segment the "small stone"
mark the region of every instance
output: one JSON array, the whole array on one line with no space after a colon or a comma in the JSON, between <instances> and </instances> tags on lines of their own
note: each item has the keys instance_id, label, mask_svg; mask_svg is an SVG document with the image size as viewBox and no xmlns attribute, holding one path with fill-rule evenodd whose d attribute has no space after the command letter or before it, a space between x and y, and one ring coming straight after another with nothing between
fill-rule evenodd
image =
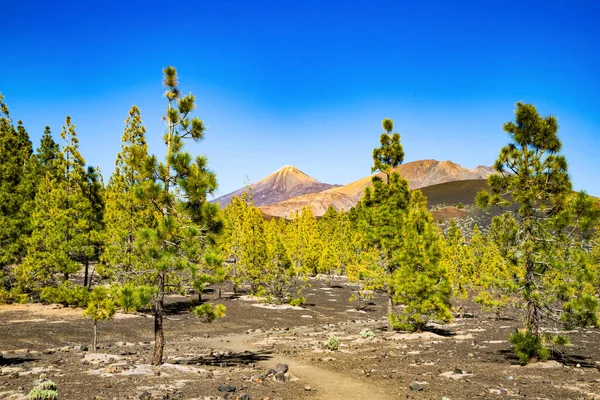
<instances>
[{"instance_id":1,"label":"small stone","mask_svg":"<svg viewBox=\"0 0 600 400\"><path fill-rule=\"evenodd\" d=\"M236 388L230 385L221 385L219 386L218 387L218 391L222 392L231 393L235 392L236 390Z\"/></svg>"},{"instance_id":2,"label":"small stone","mask_svg":"<svg viewBox=\"0 0 600 400\"><path fill-rule=\"evenodd\" d=\"M289 366L286 364L278 364L275 366L275 370L276 372L280 372L287 373L289 370Z\"/></svg>"},{"instance_id":3,"label":"small stone","mask_svg":"<svg viewBox=\"0 0 600 400\"><path fill-rule=\"evenodd\" d=\"M423 391L424 389L424 387L418 382L414 381L410 384L409 388L410 390L415 391Z\"/></svg>"},{"instance_id":4,"label":"small stone","mask_svg":"<svg viewBox=\"0 0 600 400\"><path fill-rule=\"evenodd\" d=\"M236 396L236 400L250 400L250 396L247 394L244 393L240 394L237 398Z\"/></svg>"},{"instance_id":5,"label":"small stone","mask_svg":"<svg viewBox=\"0 0 600 400\"><path fill-rule=\"evenodd\" d=\"M151 398L151 394L149 392L145 391L144 392L140 394L138 398L141 400L150 400Z\"/></svg>"}]
</instances>

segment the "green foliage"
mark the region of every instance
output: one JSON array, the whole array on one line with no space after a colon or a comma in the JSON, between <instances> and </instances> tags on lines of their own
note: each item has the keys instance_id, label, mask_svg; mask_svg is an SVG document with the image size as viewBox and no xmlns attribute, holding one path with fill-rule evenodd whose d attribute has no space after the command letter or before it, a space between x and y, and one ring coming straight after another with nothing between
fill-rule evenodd
<instances>
[{"instance_id":1,"label":"green foliage","mask_svg":"<svg viewBox=\"0 0 600 400\"><path fill-rule=\"evenodd\" d=\"M52 381L48 380L44 380L29 392L28 399L33 400L59 400L57 389L57 385Z\"/></svg>"},{"instance_id":2,"label":"green foliage","mask_svg":"<svg viewBox=\"0 0 600 400\"><path fill-rule=\"evenodd\" d=\"M199 306L198 306L193 309L194 314L198 317L203 318L204 322L210 323L216 320L225 316L226 306L219 304L213 305L209 303L205 303Z\"/></svg>"},{"instance_id":3,"label":"green foliage","mask_svg":"<svg viewBox=\"0 0 600 400\"><path fill-rule=\"evenodd\" d=\"M296 306L300 307L305 305L306 301L304 297L297 297L299 298L294 298L289 301L289 304L292 306Z\"/></svg>"},{"instance_id":4,"label":"green foliage","mask_svg":"<svg viewBox=\"0 0 600 400\"><path fill-rule=\"evenodd\" d=\"M9 113L8 106L3 102L3 97L0 93L0 253L0 289L7 298L10 290L15 284L15 278L13 272L13 265L20 263L25 254L25 244L31 232L31 221L30 217L37 184L36 165L35 160L32 156L32 144L27 133L20 120L15 127Z\"/></svg>"},{"instance_id":5,"label":"green foliage","mask_svg":"<svg viewBox=\"0 0 600 400\"><path fill-rule=\"evenodd\" d=\"M548 359L551 354L549 349L544 345L542 336L532 334L528 331L521 331L517 330L512 334L510 335L509 340L515 353L521 362L526 363L533 361L543 361Z\"/></svg>"},{"instance_id":6,"label":"green foliage","mask_svg":"<svg viewBox=\"0 0 600 400\"><path fill-rule=\"evenodd\" d=\"M19 284L35 296L44 287L55 286L67 280L70 274L79 271L81 263L92 258L95 250L93 241L94 231L98 226L95 222L95 210L90 198L90 190L88 184L88 176L84 168L85 162L79 151L77 134L69 116L60 135L65 140L65 145L54 162L54 175L47 173L39 185L35 199L35 207L32 214L33 232L28 241L26 258L16 271Z\"/></svg>"},{"instance_id":7,"label":"green foliage","mask_svg":"<svg viewBox=\"0 0 600 400\"><path fill-rule=\"evenodd\" d=\"M104 252L102 256L99 272L106 276L112 276L118 282L122 283L135 279L136 271L145 270L144 257L140 253L138 243L140 230L154 225L153 207L141 197L141 188L150 181L146 168L148 160L148 151L145 136L146 129L143 125L140 110L134 105L129 112L122 138L121 152L117 155L115 171L110 177L106 191L106 208L104 220L106 227L104 238Z\"/></svg>"},{"instance_id":8,"label":"green foliage","mask_svg":"<svg viewBox=\"0 0 600 400\"><path fill-rule=\"evenodd\" d=\"M339 350L340 345L340 341L338 337L337 337L333 335L329 336L325 343L325 347L331 351L335 351Z\"/></svg>"},{"instance_id":9,"label":"green foliage","mask_svg":"<svg viewBox=\"0 0 600 400\"><path fill-rule=\"evenodd\" d=\"M323 251L323 243L320 236L318 224L311 207L303 207L302 211L293 215L285 230L285 239L286 245L294 270L314 274L318 273L319 265Z\"/></svg>"},{"instance_id":10,"label":"green foliage","mask_svg":"<svg viewBox=\"0 0 600 400\"><path fill-rule=\"evenodd\" d=\"M533 339L528 336L538 337L543 318L550 314L546 311L559 309L561 303L566 303L585 284L579 279L585 276L578 272L581 259L578 249L583 247L581 241L589 236L591 228L598 217L598 211L592 207L592 201L585 193L573 194L565 157L560 152L562 145L558 137L558 125L556 117L540 117L534 105L517 103L514 122L505 123L504 130L511 135L511 143L502 148L494 166L497 173L488 177L488 183L492 190L479 192L475 202L481 207L499 206L503 208L515 204L503 217L494 219L490 234L498 246L500 254L511 264L507 270L511 275L518 295L527 306L526 337L515 336L515 344L523 343L522 355L535 355L541 339Z\"/></svg>"},{"instance_id":11,"label":"green foliage","mask_svg":"<svg viewBox=\"0 0 600 400\"><path fill-rule=\"evenodd\" d=\"M89 318L95 321L112 319L116 312L116 307L115 302L106 287L98 286L93 289L89 294L87 307L83 314L84 317Z\"/></svg>"},{"instance_id":12,"label":"green foliage","mask_svg":"<svg viewBox=\"0 0 600 400\"><path fill-rule=\"evenodd\" d=\"M441 262L448 272L448 277L452 286L454 296L458 297L467 298L468 294L468 290L472 288L476 282L474 282L474 262L472 255L460 228L456 224L455 220L451 220L446 236L445 240L442 244L442 253Z\"/></svg>"},{"instance_id":13,"label":"green foliage","mask_svg":"<svg viewBox=\"0 0 600 400\"><path fill-rule=\"evenodd\" d=\"M62 304L66 306L74 305L76 306L83 307L88 304L89 294L87 287L75 285L71 281L66 281L57 287L51 286L47 286L42 289L40 295L40 300L45 303L51 303Z\"/></svg>"},{"instance_id":14,"label":"green foliage","mask_svg":"<svg viewBox=\"0 0 600 400\"><path fill-rule=\"evenodd\" d=\"M573 299L564 305L564 311L561 317L567 329L571 329L575 327L598 327L598 299L588 294L582 294L582 295Z\"/></svg>"},{"instance_id":15,"label":"green foliage","mask_svg":"<svg viewBox=\"0 0 600 400\"><path fill-rule=\"evenodd\" d=\"M155 319L155 345L152 363L156 365L162 364L164 345L163 319L164 297L167 287L167 281L171 285L189 285L192 267L201 262L203 252L207 245L214 243L215 237L222 228L218 205L207 202L207 195L214 193L217 187L216 175L208 169L206 157L200 156L193 158L183 150L185 140L201 141L204 136L204 123L196 117L190 117L195 107L195 97L191 94L182 97L177 81L176 68L168 67L163 70L168 104L163 120L167 129L164 138L166 152L164 162L159 162L156 156L149 156L144 163L144 180L134 191L146 208L153 210L150 224L139 231L136 240L136 254L140 254L138 280L142 283L156 288L153 307Z\"/></svg>"},{"instance_id":16,"label":"green foliage","mask_svg":"<svg viewBox=\"0 0 600 400\"><path fill-rule=\"evenodd\" d=\"M28 394L29 399L32 400L58 400L58 395L57 391L51 390L42 390L35 388Z\"/></svg>"},{"instance_id":17,"label":"green foliage","mask_svg":"<svg viewBox=\"0 0 600 400\"><path fill-rule=\"evenodd\" d=\"M409 211L402 229L404 244L396 254L396 261L399 267L392 275L390 284L393 288L395 302L405 305L400 319L413 326L409 330L421 331L432 317L442 321L448 321L452 319L450 308L451 285L444 267L440 262L441 254L441 239L432 217L426 207L426 198L417 190L412 192Z\"/></svg>"},{"instance_id":18,"label":"green foliage","mask_svg":"<svg viewBox=\"0 0 600 400\"><path fill-rule=\"evenodd\" d=\"M354 237L353 245L355 246L355 256L353 260L347 267L347 275L349 283L355 284L356 286L349 300L356 303L356 309L360 310L366 307L366 301L372 299L375 291L383 288L385 283L385 271L382 267L380 261L380 253L372 249L363 249L363 241L359 232Z\"/></svg>"}]
</instances>

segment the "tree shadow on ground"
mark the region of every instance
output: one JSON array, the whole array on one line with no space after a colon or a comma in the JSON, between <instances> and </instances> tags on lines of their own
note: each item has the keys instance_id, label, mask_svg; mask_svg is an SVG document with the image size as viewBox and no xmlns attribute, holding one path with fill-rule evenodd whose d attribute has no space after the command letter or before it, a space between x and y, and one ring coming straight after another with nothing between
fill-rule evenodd
<instances>
[{"instance_id":1,"label":"tree shadow on ground","mask_svg":"<svg viewBox=\"0 0 600 400\"><path fill-rule=\"evenodd\" d=\"M448 329L439 327L429 326L428 324L423 330L423 332L429 332L444 337L451 337L456 336L456 333Z\"/></svg>"},{"instance_id":2,"label":"tree shadow on ground","mask_svg":"<svg viewBox=\"0 0 600 400\"><path fill-rule=\"evenodd\" d=\"M552 351L549 360L552 361L556 361L566 366L576 366L578 363L580 368L589 368L594 369L596 368L595 361L588 357L576 354L565 354L564 352L556 351ZM495 353L501 357L493 357L493 361L498 361L503 362L508 361L512 364L524 365L515 354L512 349L501 349Z\"/></svg>"},{"instance_id":3,"label":"tree shadow on ground","mask_svg":"<svg viewBox=\"0 0 600 400\"><path fill-rule=\"evenodd\" d=\"M193 302L188 299L185 300L169 302L165 304L163 310L165 315L180 315L189 313L192 306L201 304L206 301L198 302L197 301Z\"/></svg>"},{"instance_id":4,"label":"tree shadow on ground","mask_svg":"<svg viewBox=\"0 0 600 400\"><path fill-rule=\"evenodd\" d=\"M174 364L197 365L228 367L240 366L267 360L273 357L273 352L265 350L255 351L256 352L249 351L228 353L223 355L215 355L194 357L181 360L177 360L173 362Z\"/></svg>"},{"instance_id":5,"label":"tree shadow on ground","mask_svg":"<svg viewBox=\"0 0 600 400\"><path fill-rule=\"evenodd\" d=\"M38 361L40 359L37 359L25 356L12 356L4 357L0 356L0 366L6 366L17 365L25 363L34 361Z\"/></svg>"}]
</instances>

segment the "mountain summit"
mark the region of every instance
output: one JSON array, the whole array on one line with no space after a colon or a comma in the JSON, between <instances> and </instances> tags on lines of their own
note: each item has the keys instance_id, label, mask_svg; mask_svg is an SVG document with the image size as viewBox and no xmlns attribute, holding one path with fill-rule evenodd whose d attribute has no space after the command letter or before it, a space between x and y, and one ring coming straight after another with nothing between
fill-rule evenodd
<instances>
[{"instance_id":1,"label":"mountain summit","mask_svg":"<svg viewBox=\"0 0 600 400\"><path fill-rule=\"evenodd\" d=\"M318 193L313 192L261 207L262 211L267 215L287 217L292 213L300 210L305 206L311 206L315 215L319 216L323 214L330 205L339 211L343 209L347 211L356 204L363 197L365 187L371 186L371 175L363 178L344 186L335 187ZM396 167L395 171L410 182L411 190L449 182L468 180L481 180L494 173L492 168L481 166L474 169L468 169L449 161L439 161L430 159L410 162ZM378 174L383 177L382 173Z\"/></svg>"},{"instance_id":2,"label":"mountain summit","mask_svg":"<svg viewBox=\"0 0 600 400\"><path fill-rule=\"evenodd\" d=\"M339 186L320 182L301 171L294 166L286 165L276 171L251 185L254 204L258 206L280 202L295 197L311 193L321 192ZM233 192L218 198L212 201L219 203L223 207L230 202L231 198L235 196L240 196L247 188L241 188Z\"/></svg>"}]
</instances>

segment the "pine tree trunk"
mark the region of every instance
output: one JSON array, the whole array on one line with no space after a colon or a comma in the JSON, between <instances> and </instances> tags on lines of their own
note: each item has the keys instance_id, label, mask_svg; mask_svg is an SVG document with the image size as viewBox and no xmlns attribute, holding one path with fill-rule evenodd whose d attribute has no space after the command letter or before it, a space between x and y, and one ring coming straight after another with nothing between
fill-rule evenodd
<instances>
[{"instance_id":1,"label":"pine tree trunk","mask_svg":"<svg viewBox=\"0 0 600 400\"><path fill-rule=\"evenodd\" d=\"M96 352L97 350L97 320L94 320L93 327L93 351Z\"/></svg>"},{"instance_id":2,"label":"pine tree trunk","mask_svg":"<svg viewBox=\"0 0 600 400\"><path fill-rule=\"evenodd\" d=\"M89 259L86 259L85 263L84 278L83 283L83 287L88 287L88 283L89 265Z\"/></svg>"},{"instance_id":3,"label":"pine tree trunk","mask_svg":"<svg viewBox=\"0 0 600 400\"><path fill-rule=\"evenodd\" d=\"M163 355L165 340L164 342L163 319L164 293L165 283L165 275L164 271L160 271L158 275L158 283L159 291L158 296L155 302L154 310L155 318L154 324L155 342L154 352L152 362L153 365L158 366L162 364L163 360Z\"/></svg>"},{"instance_id":4,"label":"pine tree trunk","mask_svg":"<svg viewBox=\"0 0 600 400\"><path fill-rule=\"evenodd\" d=\"M392 315L393 313L393 295L391 291L391 288L388 288L388 294L387 309L388 317ZM393 331L394 329L390 321L389 323L388 328L389 331Z\"/></svg>"}]
</instances>

